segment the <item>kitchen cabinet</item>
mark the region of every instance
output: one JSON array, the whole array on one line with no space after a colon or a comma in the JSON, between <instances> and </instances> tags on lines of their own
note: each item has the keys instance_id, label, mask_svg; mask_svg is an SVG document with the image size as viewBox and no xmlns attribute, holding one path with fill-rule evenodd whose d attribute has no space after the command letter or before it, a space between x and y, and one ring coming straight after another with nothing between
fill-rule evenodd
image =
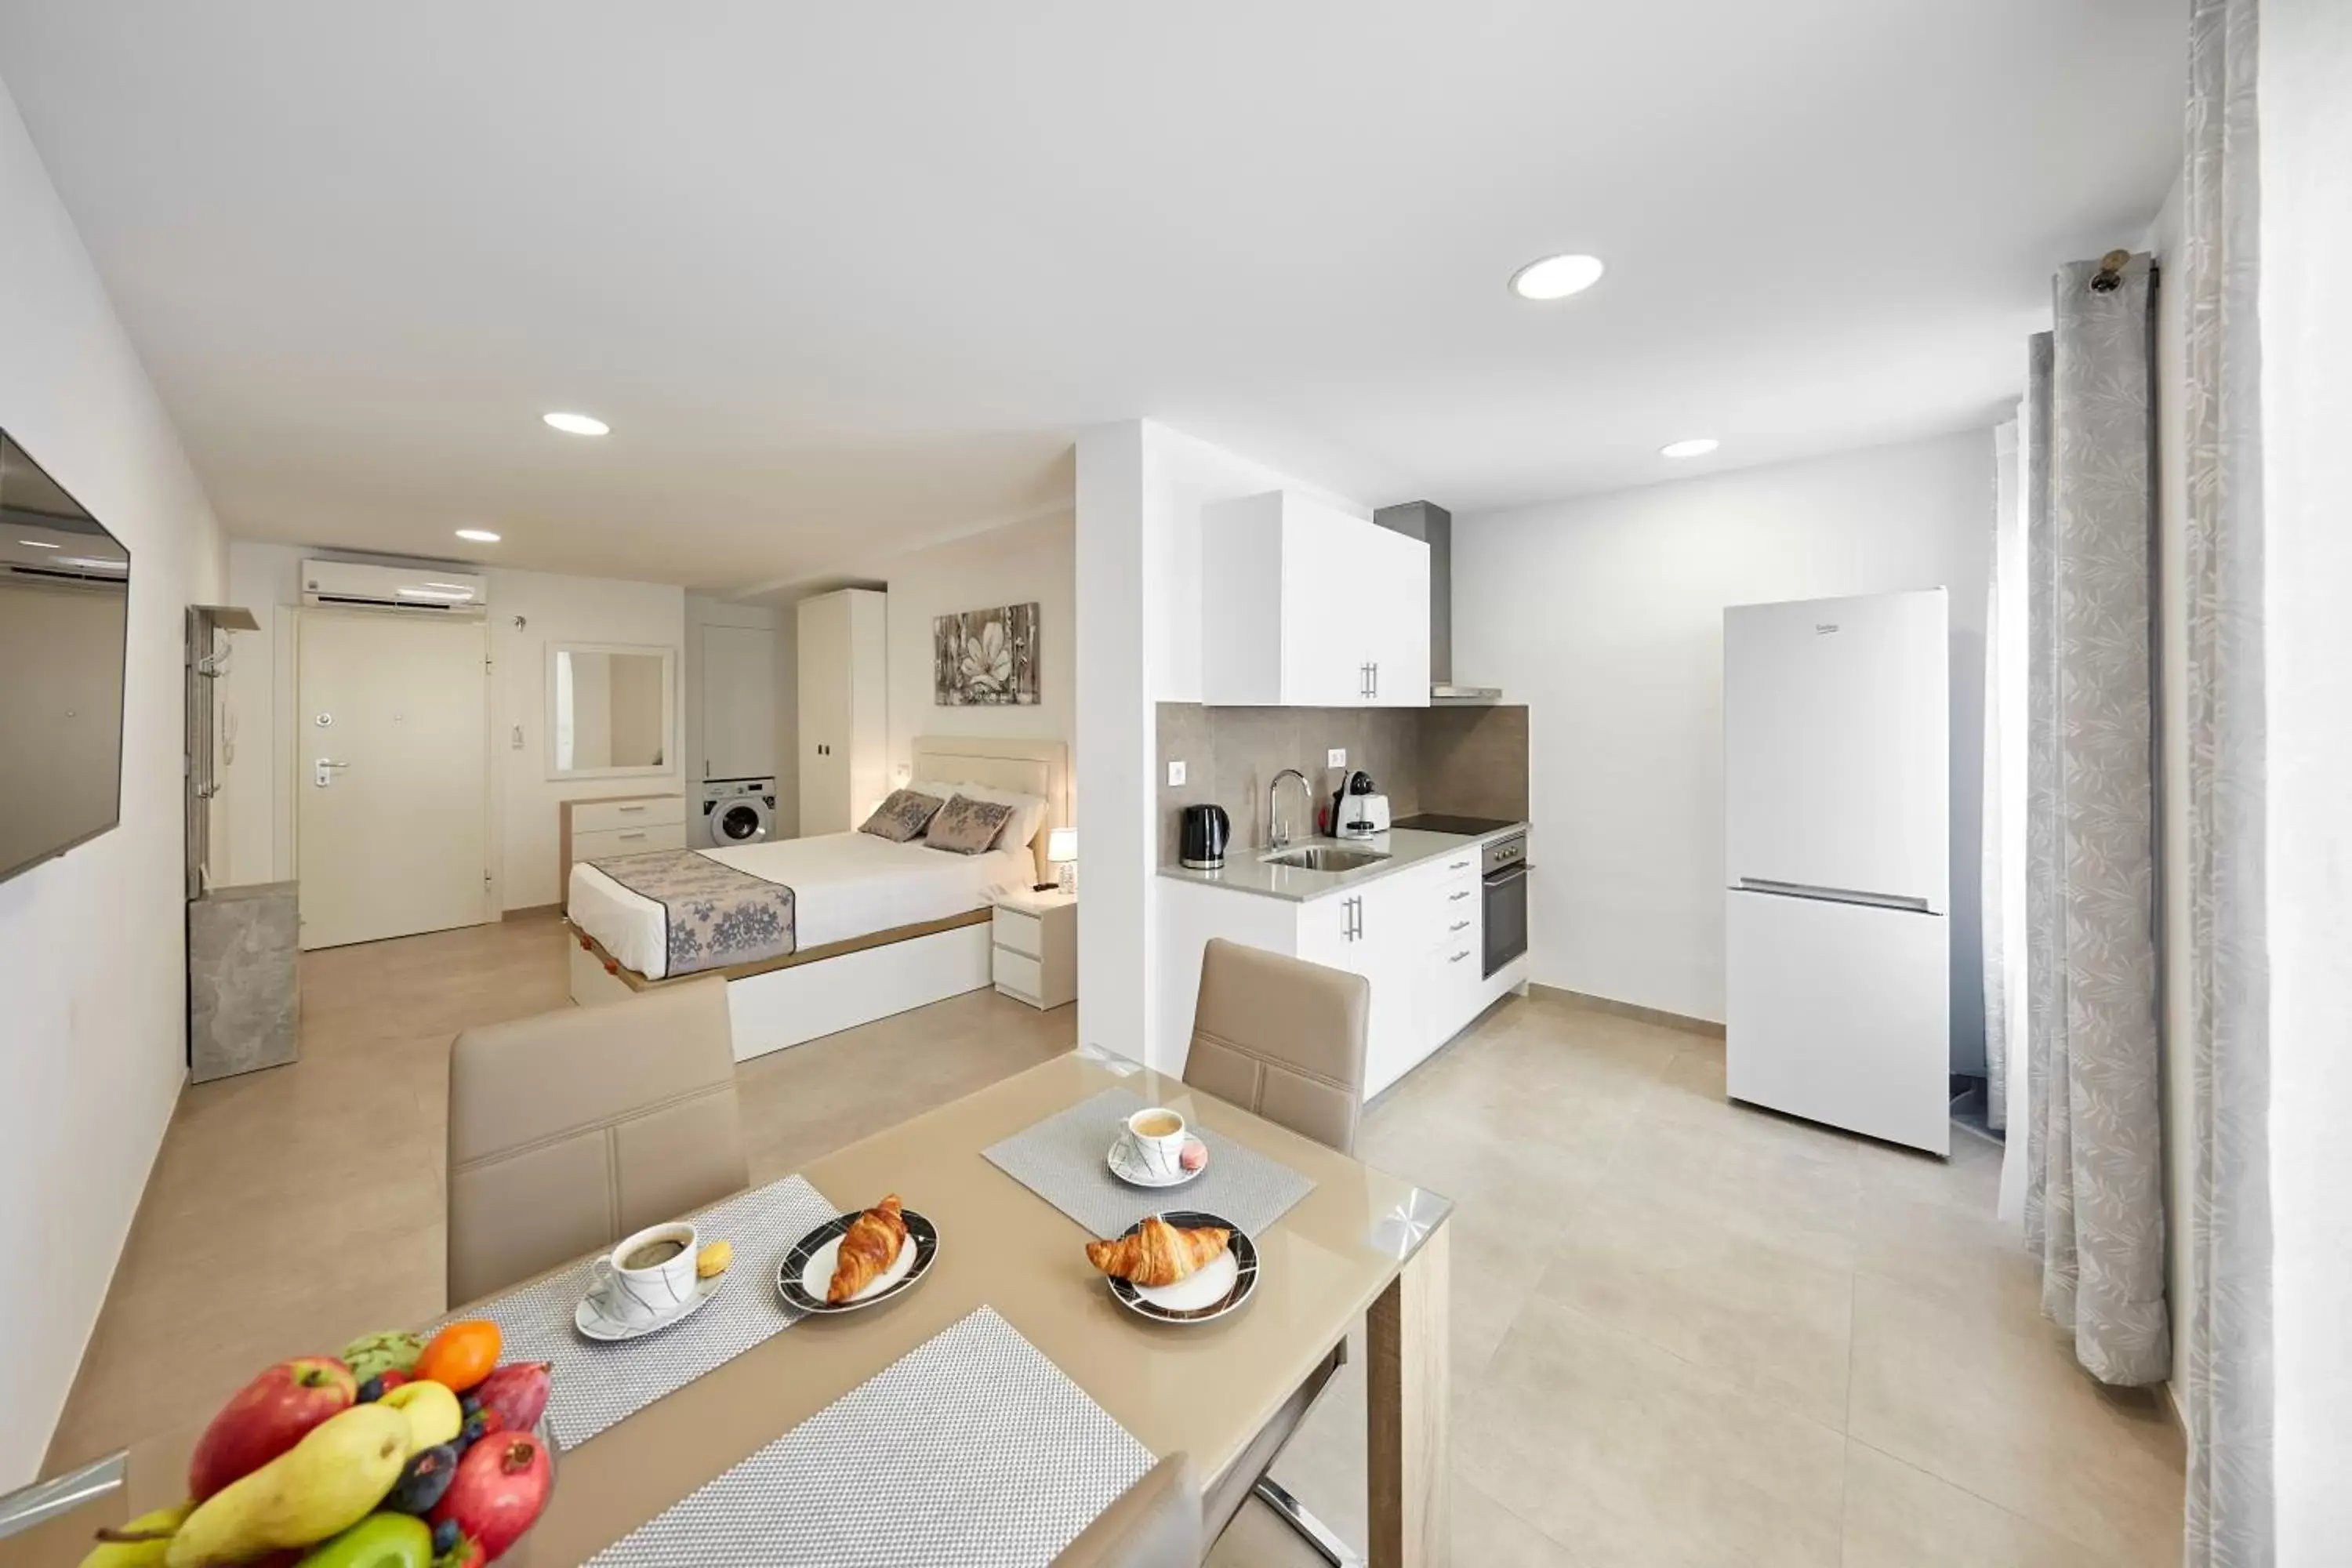
<instances>
[{"instance_id":1,"label":"kitchen cabinet","mask_svg":"<svg viewBox=\"0 0 2352 1568\"><path fill-rule=\"evenodd\" d=\"M764 628L709 624L699 628L701 646L698 663L703 780L761 779L773 776L777 771L774 742L777 708L775 686L775 632Z\"/></svg>"},{"instance_id":2,"label":"kitchen cabinet","mask_svg":"<svg viewBox=\"0 0 2352 1568\"><path fill-rule=\"evenodd\" d=\"M1161 879L1161 931L1164 984L1161 1012L1165 1070L1175 1070L1189 1037L1203 946L1213 936L1275 951L1364 976L1371 984L1366 1056L1366 1097L1385 1089L1456 1035L1526 975L1524 957L1490 977L1483 973L1481 868L1477 847L1465 842L1464 847L1312 899L1293 901L1198 881Z\"/></svg>"},{"instance_id":3,"label":"kitchen cabinet","mask_svg":"<svg viewBox=\"0 0 2352 1568\"><path fill-rule=\"evenodd\" d=\"M1426 707L1429 700L1430 566L1427 543L1297 495L1276 491L1208 506L1202 512L1202 700L1210 706Z\"/></svg>"}]
</instances>

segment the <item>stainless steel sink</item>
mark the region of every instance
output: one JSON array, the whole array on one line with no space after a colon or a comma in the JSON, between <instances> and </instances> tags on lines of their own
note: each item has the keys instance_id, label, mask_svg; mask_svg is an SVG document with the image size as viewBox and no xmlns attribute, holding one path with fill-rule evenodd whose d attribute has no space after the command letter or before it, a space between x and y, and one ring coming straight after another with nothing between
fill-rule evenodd
<instances>
[{"instance_id":1,"label":"stainless steel sink","mask_svg":"<svg viewBox=\"0 0 2352 1568\"><path fill-rule=\"evenodd\" d=\"M1388 854L1339 847L1316 845L1267 854L1261 858L1265 862L1327 872L1342 872L1378 863L1391 858Z\"/></svg>"}]
</instances>

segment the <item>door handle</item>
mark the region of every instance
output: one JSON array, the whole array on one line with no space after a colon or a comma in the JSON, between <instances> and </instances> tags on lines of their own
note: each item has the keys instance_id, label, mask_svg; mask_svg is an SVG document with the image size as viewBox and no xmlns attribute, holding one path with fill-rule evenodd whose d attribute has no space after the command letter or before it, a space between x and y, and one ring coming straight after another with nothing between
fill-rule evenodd
<instances>
[{"instance_id":1,"label":"door handle","mask_svg":"<svg viewBox=\"0 0 2352 1568\"><path fill-rule=\"evenodd\" d=\"M1379 666L1376 660L1371 666L1371 688L1370 694L1373 699L1377 700L1379 693Z\"/></svg>"},{"instance_id":2,"label":"door handle","mask_svg":"<svg viewBox=\"0 0 2352 1568\"><path fill-rule=\"evenodd\" d=\"M335 772L346 769L352 764L347 763L321 757L314 760L314 786L320 788L331 787Z\"/></svg>"}]
</instances>

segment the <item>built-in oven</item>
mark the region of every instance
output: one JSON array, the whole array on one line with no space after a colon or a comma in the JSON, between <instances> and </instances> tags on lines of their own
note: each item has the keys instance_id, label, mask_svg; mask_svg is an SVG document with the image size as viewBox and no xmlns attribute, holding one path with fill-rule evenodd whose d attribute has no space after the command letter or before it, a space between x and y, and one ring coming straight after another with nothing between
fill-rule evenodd
<instances>
[{"instance_id":1,"label":"built-in oven","mask_svg":"<svg viewBox=\"0 0 2352 1568\"><path fill-rule=\"evenodd\" d=\"M1488 842L1482 852L1483 878L1482 912L1484 939L1483 974L1489 978L1525 953L1528 948L1526 834L1521 831Z\"/></svg>"}]
</instances>

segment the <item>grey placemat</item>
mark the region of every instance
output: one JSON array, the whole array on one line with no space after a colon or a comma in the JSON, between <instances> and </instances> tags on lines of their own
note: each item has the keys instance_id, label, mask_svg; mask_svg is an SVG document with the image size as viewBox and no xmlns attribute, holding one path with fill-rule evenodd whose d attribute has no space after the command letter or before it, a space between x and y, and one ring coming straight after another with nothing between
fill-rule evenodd
<instances>
[{"instance_id":1,"label":"grey placemat","mask_svg":"<svg viewBox=\"0 0 2352 1568\"><path fill-rule=\"evenodd\" d=\"M982 1307L590 1560L614 1568L703 1568L708 1565L805 1563L831 1568L1043 1568L1155 1462L1148 1450L992 1309Z\"/></svg>"},{"instance_id":2,"label":"grey placemat","mask_svg":"<svg viewBox=\"0 0 2352 1568\"><path fill-rule=\"evenodd\" d=\"M1202 1128L1192 1129L1209 1148L1208 1168L1196 1179L1175 1188L1150 1189L1129 1185L1109 1173L1107 1154L1126 1119L1150 1103L1128 1089L1112 1088L1075 1107L1055 1114L984 1151L987 1159L1099 1238L1114 1237L1148 1215L1169 1209L1193 1209L1219 1215L1253 1235L1262 1232L1314 1188L1315 1182L1279 1162Z\"/></svg>"},{"instance_id":3,"label":"grey placemat","mask_svg":"<svg viewBox=\"0 0 2352 1568\"><path fill-rule=\"evenodd\" d=\"M551 1390L545 1418L559 1448L574 1447L792 1325L802 1315L785 1306L772 1279L779 1259L805 1233L842 1212L797 1174L736 1195L691 1215L704 1242L727 1239L735 1252L725 1287L690 1318L634 1341L609 1342L588 1340L575 1328L574 1312L591 1283L593 1258L454 1317L485 1317L498 1322L502 1334L501 1362L551 1362Z\"/></svg>"}]
</instances>

